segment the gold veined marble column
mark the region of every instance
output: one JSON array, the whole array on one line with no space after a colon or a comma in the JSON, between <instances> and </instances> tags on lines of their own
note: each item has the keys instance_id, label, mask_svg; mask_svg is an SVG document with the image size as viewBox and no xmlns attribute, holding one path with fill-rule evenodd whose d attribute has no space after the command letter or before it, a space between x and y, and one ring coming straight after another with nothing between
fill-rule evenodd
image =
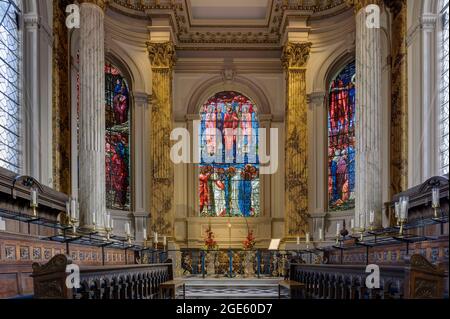
<instances>
[{"instance_id":1,"label":"gold veined marble column","mask_svg":"<svg viewBox=\"0 0 450 319\"><path fill-rule=\"evenodd\" d=\"M289 42L284 48L282 58L283 65L286 73L286 94L285 141L285 237L292 237L302 234L306 231L308 224L308 203L307 138L307 112L306 75L306 65L308 61L310 53L311 43L295 43Z\"/></svg>"},{"instance_id":2,"label":"gold veined marble column","mask_svg":"<svg viewBox=\"0 0 450 319\"><path fill-rule=\"evenodd\" d=\"M158 43L150 43L149 41L148 46L149 55L152 68L152 92L153 96L151 134L152 177L151 194L151 213L154 230L161 234L169 236L173 236L173 230L174 170L173 164L170 158L170 150L171 146L170 135L173 127L172 112L172 73L175 62L175 51L172 42Z\"/></svg>"},{"instance_id":3,"label":"gold veined marble column","mask_svg":"<svg viewBox=\"0 0 450 319\"><path fill-rule=\"evenodd\" d=\"M408 185L408 100L407 91L408 87L407 78L407 48L406 44L407 28L407 7L406 0L386 0L385 3L390 8L392 15L392 45L391 54L392 58L391 79L391 113L390 174L390 186L391 196L407 189Z\"/></svg>"},{"instance_id":4,"label":"gold veined marble column","mask_svg":"<svg viewBox=\"0 0 450 319\"><path fill-rule=\"evenodd\" d=\"M53 1L53 55L52 78L52 130L53 144L52 148L53 166L53 186L55 190L70 194L71 176L70 164L71 136L70 96L69 81L70 76L69 65L70 58L69 51L68 29L65 23L66 18L65 9L69 2L68 0Z\"/></svg>"}]
</instances>

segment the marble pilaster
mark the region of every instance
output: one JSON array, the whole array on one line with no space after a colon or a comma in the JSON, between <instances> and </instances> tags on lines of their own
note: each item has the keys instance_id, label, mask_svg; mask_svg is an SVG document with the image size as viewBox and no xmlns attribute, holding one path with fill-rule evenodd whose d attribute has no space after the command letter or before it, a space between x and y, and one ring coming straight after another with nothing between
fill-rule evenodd
<instances>
[{"instance_id":1,"label":"marble pilaster","mask_svg":"<svg viewBox=\"0 0 450 319\"><path fill-rule=\"evenodd\" d=\"M285 132L286 136L285 149L285 237L292 238L306 232L308 227L308 170L307 163L308 159L307 112L308 107L306 89L306 66L309 59L311 43L298 43L288 42L284 48L282 59L286 74L286 105Z\"/></svg>"},{"instance_id":2,"label":"marble pilaster","mask_svg":"<svg viewBox=\"0 0 450 319\"><path fill-rule=\"evenodd\" d=\"M173 128L172 103L172 74L175 61L175 53L173 44L170 42L149 42L148 45L149 56L152 67L152 87L153 99L151 115L152 119L151 132L151 161L152 165L151 188L151 203L152 229L162 235L173 237L174 221L174 165L170 158L170 150L171 146L170 135Z\"/></svg>"},{"instance_id":3,"label":"marble pilaster","mask_svg":"<svg viewBox=\"0 0 450 319\"><path fill-rule=\"evenodd\" d=\"M101 229L104 225L104 217L106 213L105 184L105 108L104 104L105 92L105 82L104 67L105 63L104 50L104 14L102 1L85 1L81 4L80 35L80 59L80 121L79 132L80 136L79 157L79 179L80 225L88 227L93 227L95 214L95 225Z\"/></svg>"}]
</instances>

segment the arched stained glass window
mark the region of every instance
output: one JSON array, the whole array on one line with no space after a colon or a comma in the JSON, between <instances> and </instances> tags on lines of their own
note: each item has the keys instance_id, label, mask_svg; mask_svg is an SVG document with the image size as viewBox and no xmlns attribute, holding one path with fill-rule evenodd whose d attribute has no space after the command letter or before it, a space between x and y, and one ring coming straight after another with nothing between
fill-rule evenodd
<instances>
[{"instance_id":1,"label":"arched stained glass window","mask_svg":"<svg viewBox=\"0 0 450 319\"><path fill-rule=\"evenodd\" d=\"M355 82L355 61L345 67L332 81L329 88L328 121L328 192L329 210L333 211L350 209L354 207L355 197L354 193L355 185Z\"/></svg>"},{"instance_id":2,"label":"arched stained glass window","mask_svg":"<svg viewBox=\"0 0 450 319\"><path fill-rule=\"evenodd\" d=\"M105 111L106 135L106 204L108 209L125 210L130 210L131 195L130 186L130 128L131 118L129 88L128 83L117 68L110 64L106 64L105 69L105 77L106 83L105 87L106 99Z\"/></svg>"},{"instance_id":3,"label":"arched stained glass window","mask_svg":"<svg viewBox=\"0 0 450 319\"><path fill-rule=\"evenodd\" d=\"M440 173L443 175L449 173L449 0L442 0L441 3L440 13L441 29L441 38L439 51L440 53L440 63L441 67L440 82L440 150Z\"/></svg>"},{"instance_id":4,"label":"arched stained glass window","mask_svg":"<svg viewBox=\"0 0 450 319\"><path fill-rule=\"evenodd\" d=\"M201 156L199 181L200 216L220 216L225 217L236 216L241 217L258 216L260 212L260 191L258 148L258 131L259 125L256 105L247 97L237 92L229 91L218 93L206 101L200 112L201 119L200 136Z\"/></svg>"},{"instance_id":5,"label":"arched stained glass window","mask_svg":"<svg viewBox=\"0 0 450 319\"><path fill-rule=\"evenodd\" d=\"M19 22L20 11L19 8L19 2L15 0L0 0L0 166L14 172L18 173L21 167L20 148L20 125L21 121L20 110L20 45Z\"/></svg>"}]
</instances>

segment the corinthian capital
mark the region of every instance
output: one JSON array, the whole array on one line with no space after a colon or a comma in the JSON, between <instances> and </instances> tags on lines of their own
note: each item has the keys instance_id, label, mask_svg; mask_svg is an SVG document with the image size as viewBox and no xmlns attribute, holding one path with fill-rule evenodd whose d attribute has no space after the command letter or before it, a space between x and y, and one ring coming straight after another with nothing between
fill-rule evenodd
<instances>
[{"instance_id":1,"label":"corinthian capital","mask_svg":"<svg viewBox=\"0 0 450 319\"><path fill-rule=\"evenodd\" d=\"M310 49L313 44L308 42L302 43L296 43L290 42L285 45L283 50L282 59L283 66L285 69L302 68L306 67L306 65L309 59L310 53Z\"/></svg>"},{"instance_id":2,"label":"corinthian capital","mask_svg":"<svg viewBox=\"0 0 450 319\"><path fill-rule=\"evenodd\" d=\"M380 6L383 4L383 0L345 0L348 6L353 6L355 10L355 13L367 6L373 4Z\"/></svg>"},{"instance_id":3,"label":"corinthian capital","mask_svg":"<svg viewBox=\"0 0 450 319\"><path fill-rule=\"evenodd\" d=\"M174 46L172 42L168 42L158 43L148 42L147 44L148 48L149 56L152 68L172 68L175 64L176 59L175 50Z\"/></svg>"},{"instance_id":4,"label":"corinthian capital","mask_svg":"<svg viewBox=\"0 0 450 319\"><path fill-rule=\"evenodd\" d=\"M79 0L80 4L85 3L90 3L96 5L102 9L103 10L105 10L107 5L109 1L110 0Z\"/></svg>"}]
</instances>

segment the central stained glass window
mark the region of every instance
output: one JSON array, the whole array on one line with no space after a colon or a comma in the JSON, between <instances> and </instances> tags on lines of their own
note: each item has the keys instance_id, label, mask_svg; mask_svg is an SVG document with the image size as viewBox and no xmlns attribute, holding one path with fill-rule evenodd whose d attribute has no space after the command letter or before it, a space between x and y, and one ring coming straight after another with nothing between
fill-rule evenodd
<instances>
[{"instance_id":1,"label":"central stained glass window","mask_svg":"<svg viewBox=\"0 0 450 319\"><path fill-rule=\"evenodd\" d=\"M235 91L219 92L209 99L201 108L200 116L201 122L199 132L201 157L199 171L199 200L201 216L240 217L260 216L260 190L258 145L259 141L258 132L259 127L257 107L249 98Z\"/></svg>"}]
</instances>

